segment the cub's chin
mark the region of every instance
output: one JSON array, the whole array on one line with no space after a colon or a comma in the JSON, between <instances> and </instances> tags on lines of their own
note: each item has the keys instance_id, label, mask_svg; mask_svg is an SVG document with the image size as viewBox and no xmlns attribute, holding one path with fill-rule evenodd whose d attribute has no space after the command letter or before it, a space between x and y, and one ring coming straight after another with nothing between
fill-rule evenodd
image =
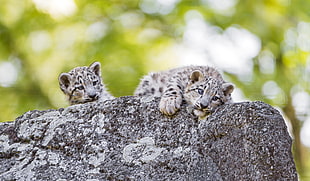
<instances>
[{"instance_id":1,"label":"cub's chin","mask_svg":"<svg viewBox=\"0 0 310 181\"><path fill-rule=\"evenodd\" d=\"M197 117L201 120L204 119L210 115L212 113L209 111L203 110L199 110L195 109L193 111L194 115L199 116Z\"/></svg>"}]
</instances>

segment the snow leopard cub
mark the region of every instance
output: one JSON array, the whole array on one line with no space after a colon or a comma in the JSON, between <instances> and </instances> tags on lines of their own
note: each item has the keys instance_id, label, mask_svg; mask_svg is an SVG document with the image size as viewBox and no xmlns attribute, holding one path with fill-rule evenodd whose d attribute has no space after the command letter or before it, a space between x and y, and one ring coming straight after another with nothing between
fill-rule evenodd
<instances>
[{"instance_id":1,"label":"snow leopard cub","mask_svg":"<svg viewBox=\"0 0 310 181\"><path fill-rule=\"evenodd\" d=\"M114 98L107 90L105 86L102 81L101 74L101 66L99 62L94 62L89 67L83 66L85 67L77 67L73 69L67 73L61 73L58 79L59 81L60 88L64 93L67 97L70 104L71 105L83 103L90 102L98 100L109 100Z\"/></svg>"},{"instance_id":2,"label":"snow leopard cub","mask_svg":"<svg viewBox=\"0 0 310 181\"><path fill-rule=\"evenodd\" d=\"M219 72L213 68L206 66L188 66L155 73L150 73L144 77L141 81L134 94L138 96L147 97L161 97L159 108L162 113L166 115L174 115L180 108L183 101L187 103L189 109L197 116L202 119L214 111L218 106L232 102L231 94L234 89L234 85L230 83L225 82Z\"/></svg>"}]
</instances>

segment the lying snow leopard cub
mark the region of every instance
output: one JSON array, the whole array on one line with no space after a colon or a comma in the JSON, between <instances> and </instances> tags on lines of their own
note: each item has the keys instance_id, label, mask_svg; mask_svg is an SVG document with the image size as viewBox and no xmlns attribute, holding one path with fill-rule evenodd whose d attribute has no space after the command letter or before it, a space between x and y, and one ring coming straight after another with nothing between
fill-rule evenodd
<instances>
[{"instance_id":1,"label":"lying snow leopard cub","mask_svg":"<svg viewBox=\"0 0 310 181\"><path fill-rule=\"evenodd\" d=\"M109 100L114 98L107 90L105 86L102 81L101 74L101 66L99 62L94 62L88 67L77 67L73 69L67 73L61 73L59 77L59 82L60 88L64 93L67 97L70 104L71 105L83 103L90 102L98 100Z\"/></svg>"},{"instance_id":2,"label":"lying snow leopard cub","mask_svg":"<svg viewBox=\"0 0 310 181\"><path fill-rule=\"evenodd\" d=\"M145 76L141 81L134 94L138 96L147 97L161 97L159 108L162 113L166 115L174 115L179 109L184 99L188 105L190 110L198 117L203 118L213 112L215 108L223 104L231 103L232 101L231 94L234 88L233 84L225 82L219 72L213 68L205 66L189 66L156 73L151 73Z\"/></svg>"}]
</instances>

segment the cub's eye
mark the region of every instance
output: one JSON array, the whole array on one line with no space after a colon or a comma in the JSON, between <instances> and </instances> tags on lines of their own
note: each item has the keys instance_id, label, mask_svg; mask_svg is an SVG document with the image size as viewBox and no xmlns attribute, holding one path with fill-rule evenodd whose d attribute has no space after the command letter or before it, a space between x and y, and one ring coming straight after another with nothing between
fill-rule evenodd
<instances>
[{"instance_id":1,"label":"cub's eye","mask_svg":"<svg viewBox=\"0 0 310 181\"><path fill-rule=\"evenodd\" d=\"M84 89L85 88L81 85L82 86L78 86L77 89L80 90Z\"/></svg>"},{"instance_id":2,"label":"cub's eye","mask_svg":"<svg viewBox=\"0 0 310 181\"><path fill-rule=\"evenodd\" d=\"M221 99L217 96L213 96L215 97L212 97L212 101L219 101Z\"/></svg>"},{"instance_id":3,"label":"cub's eye","mask_svg":"<svg viewBox=\"0 0 310 181\"><path fill-rule=\"evenodd\" d=\"M203 89L197 89L198 94L203 95L204 91Z\"/></svg>"}]
</instances>

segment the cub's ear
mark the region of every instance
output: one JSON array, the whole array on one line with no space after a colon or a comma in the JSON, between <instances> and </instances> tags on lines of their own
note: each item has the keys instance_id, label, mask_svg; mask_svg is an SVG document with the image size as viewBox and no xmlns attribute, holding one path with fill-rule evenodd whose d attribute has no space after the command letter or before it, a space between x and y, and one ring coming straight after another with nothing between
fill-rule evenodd
<instances>
[{"instance_id":1,"label":"cub's ear","mask_svg":"<svg viewBox=\"0 0 310 181\"><path fill-rule=\"evenodd\" d=\"M234 89L234 85L231 83L223 83L222 88L225 96L226 96L232 93Z\"/></svg>"},{"instance_id":2,"label":"cub's ear","mask_svg":"<svg viewBox=\"0 0 310 181\"><path fill-rule=\"evenodd\" d=\"M89 67L89 69L95 73L96 75L101 76L101 66L100 62L96 62L92 63Z\"/></svg>"},{"instance_id":3,"label":"cub's ear","mask_svg":"<svg viewBox=\"0 0 310 181\"><path fill-rule=\"evenodd\" d=\"M192 72L190 76L190 81L191 79L192 83L196 83L195 82L203 80L204 77L202 72L198 70L196 70Z\"/></svg>"},{"instance_id":4,"label":"cub's ear","mask_svg":"<svg viewBox=\"0 0 310 181\"><path fill-rule=\"evenodd\" d=\"M66 89L67 89L70 84L71 76L70 74L66 73L61 73L58 79L59 81L60 88L64 91Z\"/></svg>"}]
</instances>

